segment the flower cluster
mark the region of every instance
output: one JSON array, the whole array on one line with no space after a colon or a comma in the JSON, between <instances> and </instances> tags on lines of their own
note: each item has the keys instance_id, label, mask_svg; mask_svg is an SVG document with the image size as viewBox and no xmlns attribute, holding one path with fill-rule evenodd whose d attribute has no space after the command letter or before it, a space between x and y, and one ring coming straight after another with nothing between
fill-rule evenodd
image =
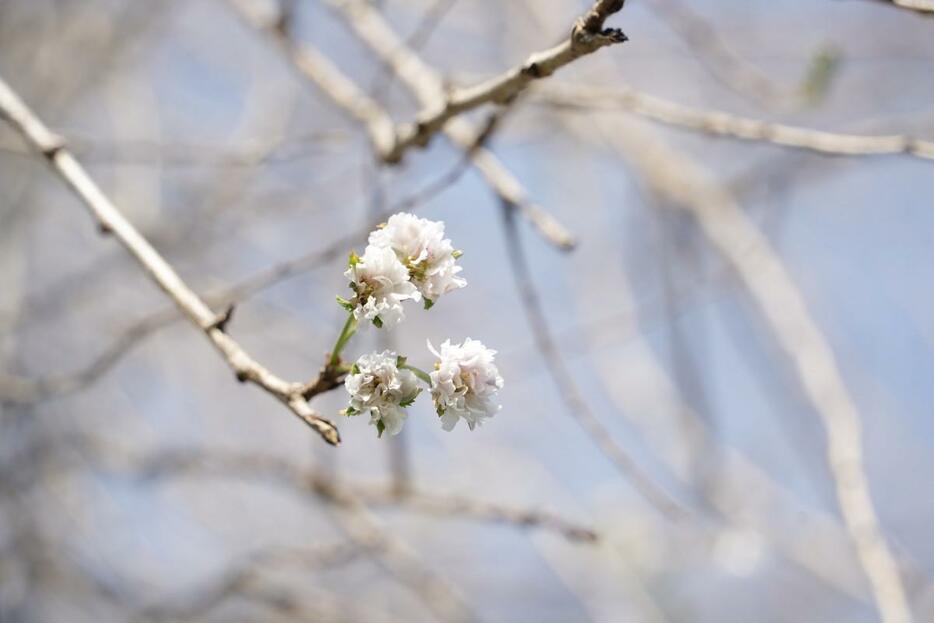
<instances>
[{"instance_id":1,"label":"flower cluster","mask_svg":"<svg viewBox=\"0 0 934 623\"><path fill-rule=\"evenodd\" d=\"M350 266L345 273L346 277L351 280L350 287L356 294L348 304L351 308L355 319L371 321L376 326L394 326L404 319L404 311L402 303L407 300L420 300L421 294L411 281L406 267L400 263L392 249L370 245L366 249L362 257L351 255Z\"/></svg>"},{"instance_id":2,"label":"flower cluster","mask_svg":"<svg viewBox=\"0 0 934 623\"><path fill-rule=\"evenodd\" d=\"M500 407L491 403L492 396L503 387L503 381L494 362L496 351L487 348L479 341L468 338L461 344L451 344L450 339L443 342L439 352L428 342L429 350L439 359L430 375L432 396L444 430L451 431L461 417L471 430L499 411Z\"/></svg>"},{"instance_id":3,"label":"flower cluster","mask_svg":"<svg viewBox=\"0 0 934 623\"><path fill-rule=\"evenodd\" d=\"M385 226L371 233L368 241L370 246L392 249L398 259L407 269L411 280L429 307L442 295L466 286L466 281L456 275L463 269L454 262L461 254L453 248L450 240L444 238L444 223L423 219L407 213L400 213L390 217Z\"/></svg>"},{"instance_id":4,"label":"flower cluster","mask_svg":"<svg viewBox=\"0 0 934 623\"><path fill-rule=\"evenodd\" d=\"M500 407L493 402L494 396L504 385L494 361L496 351L487 348L479 341L468 338L461 344L453 344L447 339L437 351L429 341L428 348L437 357L431 374L407 363L406 358L389 351L362 355L347 371L344 384L350 398L350 405L342 412L347 415L368 414L380 437L385 430L394 436L401 430L406 418L405 408L412 405L421 391L420 382L427 386L444 430L451 431L462 418L471 430L499 411ZM339 365L341 352L360 322L371 323L377 327L393 327L406 318L403 303L407 301L423 302L426 310L431 308L441 296L466 286L466 281L458 275L462 269L456 262L461 255L444 236L444 224L400 212L389 218L388 222L370 234L363 256L351 254L346 274L354 295L349 299L337 298L350 315L331 355L331 365Z\"/></svg>"},{"instance_id":5,"label":"flower cluster","mask_svg":"<svg viewBox=\"0 0 934 623\"><path fill-rule=\"evenodd\" d=\"M350 300L341 299L341 303L352 312L357 320L368 320L378 327L396 325L404 319L403 301L423 301L428 310L441 295L466 286L466 281L457 275L463 269L455 263L460 254L444 236L444 224L401 212L390 217L387 223L371 233L363 256L351 255L350 265L345 274L354 293Z\"/></svg>"},{"instance_id":6,"label":"flower cluster","mask_svg":"<svg viewBox=\"0 0 934 623\"><path fill-rule=\"evenodd\" d=\"M411 405L421 391L414 373L399 366L404 362L396 354L387 350L383 352L364 355L358 359L345 379L345 386L351 397L350 404L344 411L344 415L370 414L370 424L376 425L379 435L386 429L392 436L401 431L406 414L404 408Z\"/></svg>"}]
</instances>

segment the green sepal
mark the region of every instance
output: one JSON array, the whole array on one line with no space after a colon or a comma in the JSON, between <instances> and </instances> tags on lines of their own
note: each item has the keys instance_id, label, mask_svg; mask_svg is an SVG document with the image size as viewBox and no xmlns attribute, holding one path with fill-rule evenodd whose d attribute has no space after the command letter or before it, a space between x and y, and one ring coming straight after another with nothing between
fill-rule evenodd
<instances>
[{"instance_id":1,"label":"green sepal","mask_svg":"<svg viewBox=\"0 0 934 623\"><path fill-rule=\"evenodd\" d=\"M407 357L399 355L400 356L397 356L396 366L401 369L405 367L407 362Z\"/></svg>"},{"instance_id":2,"label":"green sepal","mask_svg":"<svg viewBox=\"0 0 934 623\"><path fill-rule=\"evenodd\" d=\"M378 328L382 328L383 326L383 322L379 316L375 316L372 321L374 325Z\"/></svg>"},{"instance_id":3,"label":"green sepal","mask_svg":"<svg viewBox=\"0 0 934 623\"><path fill-rule=\"evenodd\" d=\"M420 387L410 398L403 400L399 403L399 406L404 408L412 405L423 390Z\"/></svg>"},{"instance_id":4,"label":"green sepal","mask_svg":"<svg viewBox=\"0 0 934 623\"><path fill-rule=\"evenodd\" d=\"M351 374L360 374L360 370L358 365L359 364L355 363L351 366L350 370Z\"/></svg>"},{"instance_id":5,"label":"green sepal","mask_svg":"<svg viewBox=\"0 0 934 623\"><path fill-rule=\"evenodd\" d=\"M431 309L434 305L435 304L433 300L426 298L423 299L424 303L424 309L427 310Z\"/></svg>"},{"instance_id":6,"label":"green sepal","mask_svg":"<svg viewBox=\"0 0 934 623\"><path fill-rule=\"evenodd\" d=\"M336 299L339 305L347 311L352 312L355 307L353 303L346 299L340 296L337 296Z\"/></svg>"},{"instance_id":7,"label":"green sepal","mask_svg":"<svg viewBox=\"0 0 934 623\"><path fill-rule=\"evenodd\" d=\"M383 433L385 430L385 426L382 421L383 420L377 420L376 424L376 428L378 433L378 438L381 438Z\"/></svg>"},{"instance_id":8,"label":"green sepal","mask_svg":"<svg viewBox=\"0 0 934 623\"><path fill-rule=\"evenodd\" d=\"M359 414L359 412L353 406L349 406L344 409L340 410L339 414L346 416L353 416Z\"/></svg>"},{"instance_id":9,"label":"green sepal","mask_svg":"<svg viewBox=\"0 0 934 623\"><path fill-rule=\"evenodd\" d=\"M458 259L464 255L464 252L461 250L455 250L451 253L454 259Z\"/></svg>"},{"instance_id":10,"label":"green sepal","mask_svg":"<svg viewBox=\"0 0 934 623\"><path fill-rule=\"evenodd\" d=\"M360 262L360 258L355 251L351 251L348 260L348 265L351 267L355 267Z\"/></svg>"}]
</instances>

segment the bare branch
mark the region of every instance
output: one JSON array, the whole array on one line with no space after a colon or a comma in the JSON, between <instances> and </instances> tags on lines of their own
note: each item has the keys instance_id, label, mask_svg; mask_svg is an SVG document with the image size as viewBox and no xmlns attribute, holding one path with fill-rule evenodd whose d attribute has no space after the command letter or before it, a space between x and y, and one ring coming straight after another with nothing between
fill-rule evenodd
<instances>
[{"instance_id":1,"label":"bare branch","mask_svg":"<svg viewBox=\"0 0 934 623\"><path fill-rule=\"evenodd\" d=\"M934 15L934 0L876 0L879 2L885 3L897 8L912 11L927 16Z\"/></svg>"},{"instance_id":2,"label":"bare branch","mask_svg":"<svg viewBox=\"0 0 934 623\"><path fill-rule=\"evenodd\" d=\"M252 27L263 32L276 42L297 70L316 84L338 106L364 125L368 132L375 150L380 158L388 161L395 142L395 129L392 120L379 104L370 98L336 67L327 57L311 46L302 45L288 34L288 15L264 13L258 4L250 0L229 0L240 16Z\"/></svg>"},{"instance_id":3,"label":"bare branch","mask_svg":"<svg viewBox=\"0 0 934 623\"><path fill-rule=\"evenodd\" d=\"M569 413L581 427L596 446L649 503L670 519L680 519L686 515L686 511L647 476L629 455L613 439L612 435L593 413L566 366L553 337L543 312L541 302L532 280L522 246L512 218L512 211L504 209L504 224L511 267L524 311L535 339L536 346L556 388Z\"/></svg>"},{"instance_id":4,"label":"bare branch","mask_svg":"<svg viewBox=\"0 0 934 623\"><path fill-rule=\"evenodd\" d=\"M460 623L474 622L478 620L472 609L458 589L423 563L412 548L383 528L378 518L370 511L359 497L345 489L333 488L328 498L337 507L341 520L338 524L358 546L375 552L377 559L387 571L409 587L432 611L435 615L445 620Z\"/></svg>"},{"instance_id":5,"label":"bare branch","mask_svg":"<svg viewBox=\"0 0 934 623\"><path fill-rule=\"evenodd\" d=\"M10 88L4 81L0 78L0 112L34 149L44 156L53 169L83 202L103 232L114 235L138 262L153 281L166 293L189 320L206 335L218 350L241 382L250 382L262 388L288 407L294 414L320 434L324 440L333 445L339 444L339 434L333 424L316 413L301 395L301 384L290 383L275 375L251 358L241 346L217 326L217 315L186 285L175 271L121 213L101 190L67 149L62 138L53 134Z\"/></svg>"},{"instance_id":6,"label":"bare branch","mask_svg":"<svg viewBox=\"0 0 934 623\"><path fill-rule=\"evenodd\" d=\"M86 164L103 163L114 165L152 165L171 167L251 168L261 165L282 164L315 157L327 153L322 145L337 143L345 137L334 131L309 134L270 144L266 141L250 141L245 144L222 148L214 145L183 142L165 142L143 139L116 141L102 141L89 136L69 134L69 146L76 157ZM0 152L19 156L32 157L32 152L17 145L0 142Z\"/></svg>"},{"instance_id":7,"label":"bare branch","mask_svg":"<svg viewBox=\"0 0 934 623\"><path fill-rule=\"evenodd\" d=\"M844 522L872 588L876 606L884 623L907 623L912 620L905 592L894 557L884 538L872 501L862 459L862 428L857 409L842 378L833 353L807 309L804 299L769 242L749 220L730 194L710 178L702 167L656 138L652 133L614 117L613 130L610 137L656 192L692 213L710 241L731 264L760 308L776 339L795 365L800 383L821 419L827 434L827 456Z\"/></svg>"},{"instance_id":8,"label":"bare branch","mask_svg":"<svg viewBox=\"0 0 934 623\"><path fill-rule=\"evenodd\" d=\"M599 536L593 529L551 513L484 501L449 493L434 493L411 487L401 494L391 485L378 485L348 482L336 484L333 479L312 468L304 468L278 456L231 452L216 450L163 450L143 457L107 456L106 448L99 453L108 469L130 473L146 479L187 476L231 478L248 478L268 480L303 494L311 494L338 502L345 496L354 496L360 503L370 506L389 506L441 516L456 517L512 525L518 528L533 528L554 532L573 542L589 543L599 541Z\"/></svg>"},{"instance_id":9,"label":"bare branch","mask_svg":"<svg viewBox=\"0 0 934 623\"><path fill-rule=\"evenodd\" d=\"M361 39L391 68L416 96L423 106L430 107L443 100L445 91L442 79L434 70L422 62L389 27L377 11L365 3L353 2L351 6L331 2L332 6L339 9ZM565 250L573 248L575 240L565 227L540 207L531 202L521 184L493 153L484 148L477 148L478 137L483 136L484 132L475 130L469 122L463 119L453 119L442 129L448 138L463 150L473 150L472 162L498 197L519 211L547 241ZM330 96L327 85L316 78L314 73L305 73ZM344 106L338 98L331 96L335 103ZM367 97L358 89L360 97ZM311 48L306 44L303 49Z\"/></svg>"},{"instance_id":10,"label":"bare branch","mask_svg":"<svg viewBox=\"0 0 934 623\"><path fill-rule=\"evenodd\" d=\"M179 319L179 315L174 307L160 312L154 313L126 330L88 364L75 372L37 379L6 376L0 376L0 399L18 403L28 403L37 402L55 396L65 395L81 389L93 383L107 372L127 353L144 339Z\"/></svg>"},{"instance_id":11,"label":"bare branch","mask_svg":"<svg viewBox=\"0 0 934 623\"><path fill-rule=\"evenodd\" d=\"M258 551L230 564L220 576L193 591L185 598L161 599L158 605L143 608L135 618L146 620L192 620L207 613L231 597L247 595L253 595L254 585L268 567L299 566L306 569L331 568L351 562L364 553L358 546L342 542L308 548L271 548Z\"/></svg>"},{"instance_id":12,"label":"bare branch","mask_svg":"<svg viewBox=\"0 0 934 623\"><path fill-rule=\"evenodd\" d=\"M313 82L338 106L363 124L367 129L377 155L385 163L395 163L401 158L401 152L395 154L396 133L394 125L387 112L368 96L313 46L295 41L282 20L263 15L251 0L229 0L238 13L252 26L272 36L298 71ZM499 197L517 208L548 241L562 249L568 250L574 246L574 239L564 226L542 209L529 201L522 186L494 155L484 148L477 147L485 133L473 130L469 123L463 122L446 131L452 141L466 152L471 152L473 163ZM409 49L389 31L394 43L389 44L403 51ZM395 71L391 52L382 60ZM365 7L380 19L376 11Z\"/></svg>"},{"instance_id":13,"label":"bare branch","mask_svg":"<svg viewBox=\"0 0 934 623\"><path fill-rule=\"evenodd\" d=\"M879 136L843 134L805 128L734 115L726 112L693 108L628 87L606 89L577 86L553 85L535 96L553 105L564 107L580 107L590 109L623 109L657 122L708 134L750 141L766 142L781 146L812 151L823 154L853 156L905 155L925 160L934 160L934 142L900 134Z\"/></svg>"},{"instance_id":14,"label":"bare branch","mask_svg":"<svg viewBox=\"0 0 934 623\"><path fill-rule=\"evenodd\" d=\"M458 88L445 95L442 101L423 109L416 117L416 121L399 127L389 160L394 161L401 159L403 153L412 146L425 146L453 117L487 103L508 104L534 80L549 76L562 67L605 46L626 41L626 36L618 29L603 29L604 21L612 14L623 8L624 0L598 0L575 24L568 39L550 49L533 54L522 64L499 75L474 86ZM348 7L350 14L363 9L363 3L352 1L338 3Z\"/></svg>"},{"instance_id":15,"label":"bare branch","mask_svg":"<svg viewBox=\"0 0 934 623\"><path fill-rule=\"evenodd\" d=\"M783 88L773 82L764 72L735 53L717 32L711 23L692 9L689 5L678 0L652 0L649 4L671 27L697 55L710 74L728 88L741 96L748 98L767 108L787 108L791 102L789 95Z\"/></svg>"}]
</instances>

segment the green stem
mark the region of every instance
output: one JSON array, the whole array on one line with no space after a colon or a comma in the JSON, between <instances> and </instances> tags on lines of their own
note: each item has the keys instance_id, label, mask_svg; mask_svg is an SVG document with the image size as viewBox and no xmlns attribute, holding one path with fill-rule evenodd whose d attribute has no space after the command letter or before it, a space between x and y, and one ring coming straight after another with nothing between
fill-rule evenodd
<instances>
[{"instance_id":1,"label":"green stem","mask_svg":"<svg viewBox=\"0 0 934 623\"><path fill-rule=\"evenodd\" d=\"M329 365L333 367L339 365L341 352L355 332L357 327L356 319L351 312L348 317L336 342L332 350Z\"/></svg>"},{"instance_id":2,"label":"green stem","mask_svg":"<svg viewBox=\"0 0 934 623\"><path fill-rule=\"evenodd\" d=\"M431 380L429 374L422 370L414 366L408 365L410 364L406 364L400 367L402 368L411 371L421 380L430 386L431 386Z\"/></svg>"}]
</instances>

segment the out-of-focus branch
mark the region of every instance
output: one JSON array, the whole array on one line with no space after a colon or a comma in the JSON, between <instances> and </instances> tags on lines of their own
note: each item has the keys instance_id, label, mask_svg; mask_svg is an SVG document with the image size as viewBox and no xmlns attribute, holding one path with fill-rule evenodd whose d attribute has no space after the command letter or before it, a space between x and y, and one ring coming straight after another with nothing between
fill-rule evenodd
<instances>
[{"instance_id":1,"label":"out-of-focus branch","mask_svg":"<svg viewBox=\"0 0 934 623\"><path fill-rule=\"evenodd\" d=\"M269 567L296 566L306 569L332 568L352 561L364 553L358 546L344 542L307 548L278 548L261 550L232 563L216 578L207 585L198 588L185 598L162 599L157 606L143 608L134 618L138 620L151 621L167 620L190 621L206 614L225 601L233 597L254 596L256 582Z\"/></svg>"},{"instance_id":2,"label":"out-of-focus branch","mask_svg":"<svg viewBox=\"0 0 934 623\"><path fill-rule=\"evenodd\" d=\"M324 440L336 446L340 441L338 432L332 423L316 413L302 396L302 384L291 383L275 375L251 358L245 350L223 330L224 318L217 315L182 280L174 270L111 202L67 149L62 138L53 134L4 81L0 78L0 112L34 149L46 158L52 168L84 203L104 233L113 234L138 262L149 276L172 300L190 321L204 333L221 354L241 382L251 382L266 391L288 407L291 412L321 435Z\"/></svg>"},{"instance_id":3,"label":"out-of-focus branch","mask_svg":"<svg viewBox=\"0 0 934 623\"><path fill-rule=\"evenodd\" d=\"M392 146L395 141L395 128L387 112L369 97L313 46L295 41L287 28L287 17L262 15L252 0L230 0L233 6L249 24L273 37L287 54L289 59L299 72L318 86L334 103L366 126L378 157L385 162L392 163ZM555 218L530 201L521 185L493 154L483 147L477 147L484 132L474 130L468 122L460 120L449 124L445 131L451 140L466 152L472 152L472 162L496 194L520 211L544 238L561 249L571 249L574 244L573 236ZM389 45L381 59L398 74L394 59L396 52L403 53L409 50L383 22L384 36L387 32L392 39L383 41ZM432 87L431 103L444 95L440 77L432 75L437 81L437 94ZM361 6L360 10L382 22L374 8Z\"/></svg>"},{"instance_id":4,"label":"out-of-focus branch","mask_svg":"<svg viewBox=\"0 0 934 623\"><path fill-rule=\"evenodd\" d=\"M504 227L511 267L528 323L533 333L537 348L556 388L569 413L581 427L596 446L649 503L669 518L679 519L686 515L686 511L647 476L631 457L615 442L612 435L593 413L568 369L556 344L542 309L542 304L534 285L519 236L515 226L511 210L504 209Z\"/></svg>"},{"instance_id":5,"label":"out-of-focus branch","mask_svg":"<svg viewBox=\"0 0 934 623\"><path fill-rule=\"evenodd\" d=\"M332 486L329 494L324 497L334 504L340 517L339 525L358 546L374 552L378 561L387 571L409 587L432 611L439 618L456 623L472 623L478 620L471 607L457 588L435 573L420 560L416 552L406 543L385 530L378 519L357 495L343 488Z\"/></svg>"},{"instance_id":6,"label":"out-of-focus branch","mask_svg":"<svg viewBox=\"0 0 934 623\"><path fill-rule=\"evenodd\" d=\"M879 2L890 5L896 8L912 11L927 16L934 15L934 0L876 0Z\"/></svg>"},{"instance_id":7,"label":"out-of-focus branch","mask_svg":"<svg viewBox=\"0 0 934 623\"><path fill-rule=\"evenodd\" d=\"M687 44L711 75L732 91L757 103L768 108L787 108L790 101L789 94L781 87L775 84L764 72L735 53L713 27L712 23L678 0L651 0L649 4Z\"/></svg>"},{"instance_id":8,"label":"out-of-focus branch","mask_svg":"<svg viewBox=\"0 0 934 623\"><path fill-rule=\"evenodd\" d=\"M905 592L894 557L885 541L872 501L862 459L862 429L858 412L841 376L832 351L808 311L803 297L768 241L749 220L727 191L709 177L701 167L636 125L622 122L617 116L607 139L613 141L653 189L673 203L691 212L711 242L735 269L761 310L776 339L794 364L801 385L821 419L827 434L827 456L844 522L870 584L879 614L885 623L909 623L911 616Z\"/></svg>"},{"instance_id":9,"label":"out-of-focus branch","mask_svg":"<svg viewBox=\"0 0 934 623\"><path fill-rule=\"evenodd\" d=\"M205 449L193 450L162 450L150 455L139 457L111 445L102 445L96 455L99 465L107 470L149 480L189 476L261 480L285 487L302 495L312 495L333 505L340 516L339 526L362 552L371 554L389 572L410 588L442 620L464 622L477 620L469 606L456 589L425 566L411 548L382 527L378 518L369 509L368 488L340 484L331 476L309 468L303 468L278 456ZM404 508L403 502L392 494L381 490L373 497L376 503L397 503Z\"/></svg>"},{"instance_id":10,"label":"out-of-focus branch","mask_svg":"<svg viewBox=\"0 0 934 623\"><path fill-rule=\"evenodd\" d=\"M505 104L510 102L533 81L549 76L559 69L581 57L588 55L604 47L626 41L626 37L619 29L603 29L604 22L612 14L623 8L624 0L598 0L574 25L568 38L550 49L533 54L522 64L494 77L473 86L457 88L445 94L442 100L427 106L417 115L414 122L402 125L397 130L395 144L387 159L391 161L399 161L406 150L414 146L425 146L453 117L487 103ZM352 20L358 14L363 20L371 9L365 3L353 0L329 0L330 4L343 6Z\"/></svg>"},{"instance_id":11,"label":"out-of-focus branch","mask_svg":"<svg viewBox=\"0 0 934 623\"><path fill-rule=\"evenodd\" d=\"M340 108L362 123L367 130L375 150L380 158L386 160L393 149L396 134L393 122L384 109L361 90L324 55L315 48L298 42L288 33L290 16L286 12L272 13L262 11L263 7L252 0L228 0L235 9L250 26L267 34L280 48L299 72L316 83L323 92Z\"/></svg>"},{"instance_id":12,"label":"out-of-focus branch","mask_svg":"<svg viewBox=\"0 0 934 623\"><path fill-rule=\"evenodd\" d=\"M69 135L69 144L73 153L86 164L104 163L114 165L152 165L172 167L250 168L268 164L288 163L322 154L324 150L318 148L330 141L337 144L343 137L338 132L321 132L302 136L292 137L287 141L270 145L265 142L249 142L245 144L226 147L204 144L177 142L165 142L142 139L119 141L102 141L89 136L80 136ZM17 145L0 142L0 152L32 158L32 152Z\"/></svg>"},{"instance_id":13,"label":"out-of-focus branch","mask_svg":"<svg viewBox=\"0 0 934 623\"><path fill-rule=\"evenodd\" d=\"M423 106L430 107L443 100L446 91L441 76L413 53L388 25L376 9L363 2L344 4L328 1L347 22L360 39L402 80ZM561 249L572 249L575 241L568 231L551 215L530 201L522 185L491 151L480 148L473 153L472 161L492 190L504 201L522 214L544 238ZM466 119L454 118L445 125L443 132L455 144L465 150L476 144L477 137L481 135Z\"/></svg>"},{"instance_id":14,"label":"out-of-focus branch","mask_svg":"<svg viewBox=\"0 0 934 623\"><path fill-rule=\"evenodd\" d=\"M55 396L65 395L82 389L93 383L108 371L127 353L144 339L179 319L179 314L174 307L148 316L122 333L87 365L71 373L36 379L12 376L0 376L0 399L16 403L33 403Z\"/></svg>"},{"instance_id":15,"label":"out-of-focus branch","mask_svg":"<svg viewBox=\"0 0 934 623\"><path fill-rule=\"evenodd\" d=\"M369 506L388 506L445 517L456 517L512 525L519 528L539 529L556 533L573 542L589 543L599 541L599 535L592 529L552 513L484 501L454 494L423 491L416 486L409 487L401 494L390 485L379 485L347 482L335 483L331 478L312 468L304 468L277 456L207 450L163 450L144 457L107 456L105 447L101 452L107 469L136 475L147 480L152 479L187 476L250 479L270 481L305 495L310 493L333 501L339 501L344 496L353 496L360 503Z\"/></svg>"},{"instance_id":16,"label":"out-of-focus branch","mask_svg":"<svg viewBox=\"0 0 934 623\"><path fill-rule=\"evenodd\" d=\"M702 133L751 141L766 142L785 147L808 150L823 154L852 156L905 155L926 160L934 160L934 142L900 134L872 136L835 133L754 119L719 111L693 108L625 86L606 89L579 86L552 85L534 96L551 105L592 110L622 109L663 124L670 125Z\"/></svg>"},{"instance_id":17,"label":"out-of-focus branch","mask_svg":"<svg viewBox=\"0 0 934 623\"><path fill-rule=\"evenodd\" d=\"M434 0L433 4L424 13L411 33L406 38L406 45L416 51L420 50L426 43L458 0ZM373 98L382 101L389 88L393 83L396 77L395 73L384 62L383 69L374 81L370 92Z\"/></svg>"}]
</instances>

